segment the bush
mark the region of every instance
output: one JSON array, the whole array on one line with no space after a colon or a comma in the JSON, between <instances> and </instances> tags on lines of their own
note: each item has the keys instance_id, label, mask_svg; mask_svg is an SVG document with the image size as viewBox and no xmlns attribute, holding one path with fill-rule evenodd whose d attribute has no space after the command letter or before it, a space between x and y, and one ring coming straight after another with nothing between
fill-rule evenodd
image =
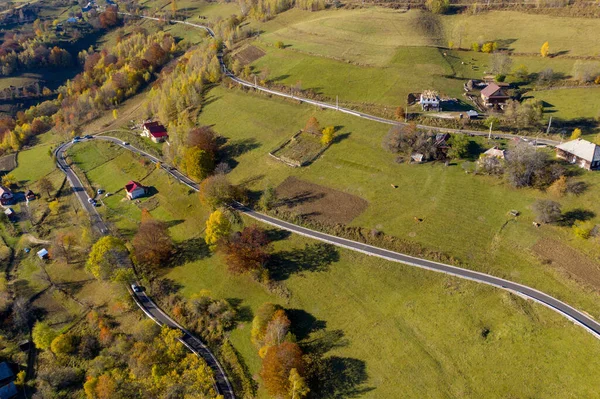
<instances>
[{"instance_id":1,"label":"bush","mask_svg":"<svg viewBox=\"0 0 600 399\"><path fill-rule=\"evenodd\" d=\"M281 41L276 41L278 42L274 42L276 43L274 44L276 48L280 49L284 49L285 47L284 43Z\"/></svg>"},{"instance_id":2,"label":"bush","mask_svg":"<svg viewBox=\"0 0 600 399\"><path fill-rule=\"evenodd\" d=\"M588 239L591 235L592 230L596 227L595 226L592 222L586 221L576 220L574 223L572 228L575 235L580 238L584 239Z\"/></svg>"},{"instance_id":3,"label":"bush","mask_svg":"<svg viewBox=\"0 0 600 399\"><path fill-rule=\"evenodd\" d=\"M562 215L561 208L560 204L554 201L548 200L537 200L533 205L533 209L536 214L537 218L540 222L547 223L553 223L557 222L561 219Z\"/></svg>"}]
</instances>

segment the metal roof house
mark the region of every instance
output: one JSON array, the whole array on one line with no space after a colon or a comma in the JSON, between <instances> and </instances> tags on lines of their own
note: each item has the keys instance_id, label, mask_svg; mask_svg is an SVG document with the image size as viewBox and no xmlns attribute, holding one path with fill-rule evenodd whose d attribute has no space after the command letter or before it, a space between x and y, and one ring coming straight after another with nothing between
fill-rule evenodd
<instances>
[{"instance_id":1,"label":"metal roof house","mask_svg":"<svg viewBox=\"0 0 600 399\"><path fill-rule=\"evenodd\" d=\"M488 107L502 107L510 98L498 84L494 83L491 83L482 90L480 94L485 106Z\"/></svg>"},{"instance_id":2,"label":"metal roof house","mask_svg":"<svg viewBox=\"0 0 600 399\"><path fill-rule=\"evenodd\" d=\"M127 193L127 198L131 200L135 199L142 196L146 194L147 188L139 183L134 181L130 181L125 185L125 189Z\"/></svg>"},{"instance_id":3,"label":"metal roof house","mask_svg":"<svg viewBox=\"0 0 600 399\"><path fill-rule=\"evenodd\" d=\"M166 129L161 123L154 121L156 122L147 122L143 124L142 136L149 137L154 143L162 142L168 139L168 134Z\"/></svg>"},{"instance_id":4,"label":"metal roof house","mask_svg":"<svg viewBox=\"0 0 600 399\"><path fill-rule=\"evenodd\" d=\"M558 157L587 170L596 170L600 169L600 146L588 141L580 139L569 141L556 146L557 156Z\"/></svg>"}]
</instances>

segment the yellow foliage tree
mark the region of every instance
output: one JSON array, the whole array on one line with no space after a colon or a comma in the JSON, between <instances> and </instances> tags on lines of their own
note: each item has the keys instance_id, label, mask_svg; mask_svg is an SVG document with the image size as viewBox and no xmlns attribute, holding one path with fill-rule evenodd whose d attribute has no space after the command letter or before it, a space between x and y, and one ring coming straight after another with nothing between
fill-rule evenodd
<instances>
[{"instance_id":1,"label":"yellow foliage tree","mask_svg":"<svg viewBox=\"0 0 600 399\"><path fill-rule=\"evenodd\" d=\"M577 128L575 129L574 129L571 135L570 139L573 140L577 139L581 137L582 133L581 129Z\"/></svg>"},{"instance_id":2,"label":"yellow foliage tree","mask_svg":"<svg viewBox=\"0 0 600 399\"><path fill-rule=\"evenodd\" d=\"M214 249L219 240L224 237L230 232L231 228L231 224L224 214L221 210L218 209L211 213L206 223L205 237L205 241L209 247L209 248Z\"/></svg>"},{"instance_id":3,"label":"yellow foliage tree","mask_svg":"<svg viewBox=\"0 0 600 399\"><path fill-rule=\"evenodd\" d=\"M541 56L543 57L547 57L549 54L549 43L547 40L542 46L540 50Z\"/></svg>"},{"instance_id":4,"label":"yellow foliage tree","mask_svg":"<svg viewBox=\"0 0 600 399\"><path fill-rule=\"evenodd\" d=\"M329 126L322 130L321 144L324 146L331 144L334 138L335 133L335 129L334 126Z\"/></svg>"},{"instance_id":5,"label":"yellow foliage tree","mask_svg":"<svg viewBox=\"0 0 600 399\"><path fill-rule=\"evenodd\" d=\"M59 211L60 207L58 200L54 200L49 203L48 206L50 210L53 215L57 215Z\"/></svg>"},{"instance_id":6,"label":"yellow foliage tree","mask_svg":"<svg viewBox=\"0 0 600 399\"><path fill-rule=\"evenodd\" d=\"M556 196L561 197L567 192L568 186L567 182L567 178L564 175L559 177L548 189L552 194Z\"/></svg>"}]
</instances>

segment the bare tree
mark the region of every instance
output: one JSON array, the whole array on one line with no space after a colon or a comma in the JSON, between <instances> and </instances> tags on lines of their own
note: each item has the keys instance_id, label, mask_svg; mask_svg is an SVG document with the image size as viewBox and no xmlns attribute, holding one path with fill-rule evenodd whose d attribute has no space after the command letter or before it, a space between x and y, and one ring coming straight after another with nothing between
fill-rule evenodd
<instances>
[{"instance_id":1,"label":"bare tree","mask_svg":"<svg viewBox=\"0 0 600 399\"><path fill-rule=\"evenodd\" d=\"M552 223L556 222L560 220L562 216L561 208L560 204L554 201L548 200L537 200L533 205L533 209L536 214L539 221L545 223Z\"/></svg>"}]
</instances>

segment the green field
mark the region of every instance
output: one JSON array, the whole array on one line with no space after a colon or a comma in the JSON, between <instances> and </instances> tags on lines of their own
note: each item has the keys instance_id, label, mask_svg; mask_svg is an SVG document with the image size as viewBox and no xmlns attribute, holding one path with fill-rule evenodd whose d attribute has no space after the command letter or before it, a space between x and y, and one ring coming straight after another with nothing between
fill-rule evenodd
<instances>
[{"instance_id":1,"label":"green field","mask_svg":"<svg viewBox=\"0 0 600 399\"><path fill-rule=\"evenodd\" d=\"M544 108L547 119L550 115L555 118L570 119L586 118L593 119L600 117L600 88L567 89L529 92L525 96L531 96L544 102Z\"/></svg>"},{"instance_id":2,"label":"green field","mask_svg":"<svg viewBox=\"0 0 600 399\"><path fill-rule=\"evenodd\" d=\"M469 48L473 41L496 41L519 53L538 53L543 42L549 41L551 53L566 52L570 55L582 56L597 55L600 50L600 45L597 41L573 40L574 37L595 37L595 33L600 27L598 19L555 17L508 11L494 11L471 16L459 15L434 18L425 29L421 23L423 12L414 10L408 12L372 7L362 9L312 12L296 10L287 11L273 20L261 25L265 32L261 37L267 42L273 43L280 40L300 50L313 54L344 59L363 64L384 66L392 59L395 49L401 46L446 46L450 40L464 48Z\"/></svg>"},{"instance_id":3,"label":"green field","mask_svg":"<svg viewBox=\"0 0 600 399\"><path fill-rule=\"evenodd\" d=\"M290 102L218 88L209 93L218 100L206 105L201 116L201 123L214 126L215 130L234 142L252 142L255 148L237 158L239 165L229 174L234 182L252 181L251 189L260 190L270 184L276 186L290 175L364 198L371 204L352 224L381 230L392 235L416 241L430 248L452 254L471 268L526 283L578 305L592 314L600 315L596 294L567 278L560 265L543 264L530 249L541 239L555 236L563 239L566 246L577 248L597 262L600 257L597 245L593 241L573 240L568 229L548 226L540 230L534 228L531 223L534 218L530 205L537 199L549 196L537 190L514 190L495 178L466 175L460 165L445 167L441 164L411 165L394 163L394 155L385 152L381 146L386 126L329 111L316 111L312 106L299 106ZM322 125L342 126L338 134L345 138L333 145L309 168L293 169L270 158L267 153L289 135L290 128L301 128L311 115L315 115ZM581 196L560 198L564 211L580 208L600 214L600 206L595 199L594 189L590 188ZM593 187L600 183L600 174L589 173L579 177ZM507 212L515 208L522 213L517 222L510 222ZM479 142L483 151L495 143ZM414 217L425 219L423 223L415 224ZM228 116L225 122L222 117L226 112Z\"/></svg>"},{"instance_id":4,"label":"green field","mask_svg":"<svg viewBox=\"0 0 600 399\"><path fill-rule=\"evenodd\" d=\"M49 154L52 147L49 145L39 145L30 149L18 152L17 159L18 166L11 172L15 177L17 181L25 182L29 183L30 182L36 181L56 170L54 162Z\"/></svg>"},{"instance_id":5,"label":"green field","mask_svg":"<svg viewBox=\"0 0 600 399\"><path fill-rule=\"evenodd\" d=\"M275 243L275 253L284 263L286 272L280 272L282 281L292 294L289 302L268 293L258 284L243 277L233 277L227 273L221 257L196 252L196 258L166 271L166 276L182 285L182 294L188 297L206 288L216 297L240 300L242 306L254 310L265 301L279 302L289 309L301 310L299 320L321 326L313 331L299 330L301 343L316 342L327 348L325 354L336 366L327 377L331 385L319 395L324 398L345 397L378 398L415 397L441 398L472 397L550 396L559 389L571 398L594 396L596 372L600 344L589 334L549 310L492 288L341 250L330 264L317 260L294 261L294 253L310 254L316 242L293 236ZM174 182L169 192L169 204L160 197L160 205L151 212L172 225L171 231L179 242L199 235L206 216L195 195L191 195ZM118 185L124 177L119 174L126 164L137 164L134 156L124 153L106 163L109 146L97 141L78 145L71 150L75 157L86 157L93 182L103 186ZM260 360L250 341L250 323L243 323L231 333L232 342L245 359L253 375L259 371ZM165 183L164 172L155 171L145 181L162 192ZM116 194L108 205L121 213L130 202L120 200ZM107 217L128 234L129 225L115 213ZM274 102L273 107L283 111L288 105ZM139 220L139 213L124 212L128 217ZM137 166L127 172L127 176L135 175ZM249 98L260 106L264 100ZM260 390L259 398L267 398L266 393Z\"/></svg>"}]
</instances>

